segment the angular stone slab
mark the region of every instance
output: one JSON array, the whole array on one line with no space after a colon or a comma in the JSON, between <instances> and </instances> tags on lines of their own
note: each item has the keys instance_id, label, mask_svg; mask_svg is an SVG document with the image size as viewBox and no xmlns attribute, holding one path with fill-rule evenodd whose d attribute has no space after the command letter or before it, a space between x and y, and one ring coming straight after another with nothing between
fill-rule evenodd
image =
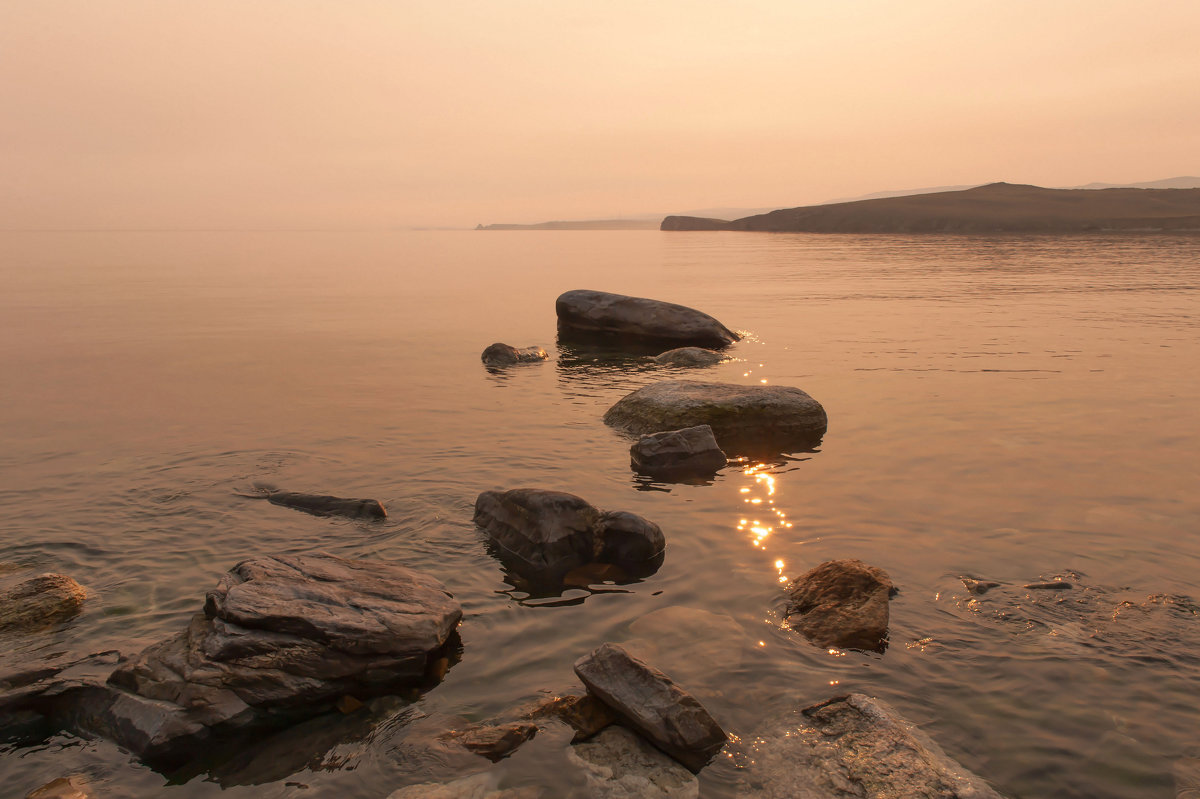
<instances>
[{"instance_id":1,"label":"angular stone slab","mask_svg":"<svg viewBox=\"0 0 1200 799\"><path fill-rule=\"evenodd\" d=\"M685 306L656 300L590 290L573 290L560 295L555 302L560 336L615 336L637 341L670 343L679 346L724 347L739 340L739 336L708 314Z\"/></svg>"},{"instance_id":2,"label":"angular stone slab","mask_svg":"<svg viewBox=\"0 0 1200 799\"><path fill-rule=\"evenodd\" d=\"M47 573L23 581L0 594L0 632L28 632L49 627L73 617L79 613L87 596L85 589L71 577L53 573Z\"/></svg>"},{"instance_id":3,"label":"angular stone slab","mask_svg":"<svg viewBox=\"0 0 1200 799\"><path fill-rule=\"evenodd\" d=\"M490 366L503 366L521 363L533 363L548 360L548 355L542 347L534 346L519 348L498 342L487 347L481 354L481 359L484 364Z\"/></svg>"},{"instance_id":4,"label":"angular stone slab","mask_svg":"<svg viewBox=\"0 0 1200 799\"><path fill-rule=\"evenodd\" d=\"M727 736L718 723L696 699L678 686L666 675L631 655L619 645L607 643L575 662L574 671L590 692L614 710L624 721L657 747L694 772L701 770L725 745Z\"/></svg>"},{"instance_id":5,"label":"angular stone slab","mask_svg":"<svg viewBox=\"0 0 1200 799\"><path fill-rule=\"evenodd\" d=\"M477 497L473 522L485 531L508 565L527 578L545 582L559 582L567 572L589 563L612 563L635 575L648 575L658 569L665 549L665 538L657 525L635 514L619 511L603 512L576 495L539 489L514 489L507 491L484 491Z\"/></svg>"},{"instance_id":6,"label":"angular stone slab","mask_svg":"<svg viewBox=\"0 0 1200 799\"><path fill-rule=\"evenodd\" d=\"M818 646L882 651L886 646L889 621L889 600L895 588L886 572L856 559L826 562L797 577L789 587L790 599L786 615L789 624Z\"/></svg>"},{"instance_id":7,"label":"angular stone slab","mask_svg":"<svg viewBox=\"0 0 1200 799\"><path fill-rule=\"evenodd\" d=\"M644 435L630 448L631 469L645 475L666 479L690 477L710 477L727 465L727 457L718 445L711 427L707 424L693 427Z\"/></svg>"},{"instance_id":8,"label":"angular stone slab","mask_svg":"<svg viewBox=\"0 0 1200 799\"><path fill-rule=\"evenodd\" d=\"M827 416L821 404L799 388L782 386L726 384L689 381L661 381L634 391L617 402L604 415L604 422L623 431L640 435L703 425L710 425L722 450L729 454L742 454L761 451L786 452L809 448L818 443L828 427Z\"/></svg>"},{"instance_id":9,"label":"angular stone slab","mask_svg":"<svg viewBox=\"0 0 1200 799\"><path fill-rule=\"evenodd\" d=\"M213 735L305 718L327 710L344 695L369 696L401 689L423 681L432 659L444 647L461 617L461 608L438 580L395 563L347 560L324 554L256 557L236 565L207 596L205 612L194 617L184 631L119 665L109 678L111 697L98 697L84 709L81 726L115 740L148 759L175 761L187 756L187 749Z\"/></svg>"},{"instance_id":10,"label":"angular stone slab","mask_svg":"<svg viewBox=\"0 0 1200 799\"><path fill-rule=\"evenodd\" d=\"M736 794L747 799L793 799L797 797L820 797L824 799L1003 799L983 780L949 757L930 737L905 720L884 702L858 694L849 694L794 712L758 732L751 742L748 753L754 763Z\"/></svg>"}]
</instances>

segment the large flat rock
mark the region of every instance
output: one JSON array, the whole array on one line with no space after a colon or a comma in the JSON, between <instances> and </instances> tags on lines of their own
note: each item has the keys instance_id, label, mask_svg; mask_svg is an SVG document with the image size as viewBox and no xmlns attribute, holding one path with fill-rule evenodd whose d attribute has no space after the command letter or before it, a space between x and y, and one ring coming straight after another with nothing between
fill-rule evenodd
<instances>
[{"instance_id":1,"label":"large flat rock","mask_svg":"<svg viewBox=\"0 0 1200 799\"><path fill-rule=\"evenodd\" d=\"M701 770L726 744L727 735L700 702L677 685L665 674L631 655L619 645L606 643L578 660L574 666L575 673L591 693L613 709L625 722L657 747L694 772Z\"/></svg>"},{"instance_id":2,"label":"large flat rock","mask_svg":"<svg viewBox=\"0 0 1200 799\"><path fill-rule=\"evenodd\" d=\"M730 454L747 454L759 452L787 452L810 448L818 443L826 431L828 423L826 412L818 401L800 389L786 386L748 385L686 381L661 381L634 391L617 402L603 416L607 424L630 433L642 435L703 425L710 426L721 449Z\"/></svg>"},{"instance_id":3,"label":"large flat rock","mask_svg":"<svg viewBox=\"0 0 1200 799\"><path fill-rule=\"evenodd\" d=\"M736 795L749 799L1002 799L985 781L948 756L934 741L884 703L860 694L850 694L799 710L790 711L782 718L766 726L751 740L747 752L753 764L741 777Z\"/></svg>"},{"instance_id":4,"label":"large flat rock","mask_svg":"<svg viewBox=\"0 0 1200 799\"><path fill-rule=\"evenodd\" d=\"M739 336L710 315L686 306L650 299L590 290L572 290L560 295L555 303L560 335L567 337L616 337L638 342L722 348L739 340Z\"/></svg>"}]
</instances>

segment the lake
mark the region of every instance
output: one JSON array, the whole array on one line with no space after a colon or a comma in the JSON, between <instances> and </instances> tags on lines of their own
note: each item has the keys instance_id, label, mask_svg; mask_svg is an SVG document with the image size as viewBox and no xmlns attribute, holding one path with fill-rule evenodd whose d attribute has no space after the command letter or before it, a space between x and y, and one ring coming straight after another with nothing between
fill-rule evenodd
<instances>
[{"instance_id":1,"label":"lake","mask_svg":"<svg viewBox=\"0 0 1200 799\"><path fill-rule=\"evenodd\" d=\"M744 743L768 717L854 689L884 699L1009 797L1174 797L1173 766L1196 753L1200 711L1200 455L1200 238L1193 236L973 237L624 232L278 232L0 232L0 560L16 577L50 571L72 575L90 591L84 613L56 630L4 639L5 664L112 649L131 654L181 629L225 570L253 554L315 552L399 561L439 577L463 604L462 656L437 688L360 726L334 719L264 745L239 762L167 781L109 743L60 735L38 744L0 748L0 795L17 797L57 776L87 774L101 796L381 798L402 785L446 777L447 764L405 753L404 735L420 714L480 720L575 682L571 664L603 641L652 640L661 663ZM817 451L729 466L707 485L657 484L629 471L629 439L602 424L603 411L628 392L656 380L677 378L799 386L825 405L830 427ZM662 526L668 546L662 569L640 582L530 597L509 581L470 519L479 491L529 486L569 491L604 509L635 511ZM651 297L698 307L745 334L724 364L688 371L557 347L554 298L575 287ZM884 654L818 649L785 625L783 581L829 559L858 558L887 570L900 592L891 603L890 644ZM555 796L582 795L562 736L540 735L498 766L508 784L542 784ZM391 515L383 522L322 518L235 495L260 479L290 490L380 499ZM478 356L493 341L546 347L550 361L491 373ZM724 755L701 774L702 797L730 797L746 759ZM696 609L726 617L710 628L662 624L664 608ZM966 593L963 575L1003 583L981 598ZM1072 591L1028 591L1022 585L1058 577L1072 582Z\"/></svg>"}]
</instances>

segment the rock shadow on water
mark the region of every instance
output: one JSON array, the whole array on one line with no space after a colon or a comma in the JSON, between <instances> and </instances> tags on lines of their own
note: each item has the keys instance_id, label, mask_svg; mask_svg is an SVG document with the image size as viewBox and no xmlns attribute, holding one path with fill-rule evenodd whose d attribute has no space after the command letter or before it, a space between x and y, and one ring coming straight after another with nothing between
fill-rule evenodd
<instances>
[{"instance_id":1,"label":"rock shadow on water","mask_svg":"<svg viewBox=\"0 0 1200 799\"><path fill-rule=\"evenodd\" d=\"M637 585L658 571L664 561L662 554L633 572L617 564L603 563L591 563L576 567L560 574L552 573L530 574L526 565L503 548L485 539L484 544L486 552L500 563L502 580L510 587L496 592L507 596L519 604L529 607L558 607L580 605L593 595L634 592L624 586Z\"/></svg>"}]
</instances>

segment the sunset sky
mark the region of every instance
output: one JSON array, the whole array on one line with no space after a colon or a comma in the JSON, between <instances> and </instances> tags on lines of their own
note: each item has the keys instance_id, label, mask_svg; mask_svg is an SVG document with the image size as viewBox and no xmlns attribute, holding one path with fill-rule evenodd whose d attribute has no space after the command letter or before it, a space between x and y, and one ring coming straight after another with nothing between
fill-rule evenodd
<instances>
[{"instance_id":1,"label":"sunset sky","mask_svg":"<svg viewBox=\"0 0 1200 799\"><path fill-rule=\"evenodd\" d=\"M1004 2L829 0L534 2L527 0L428 2L412 0L4 0L0 8L0 228L355 228L449 226L678 212L715 207L788 207L890 189L1006 181L1052 186L1142 181L1200 172L1200 1L1008 0Z\"/></svg>"}]
</instances>

